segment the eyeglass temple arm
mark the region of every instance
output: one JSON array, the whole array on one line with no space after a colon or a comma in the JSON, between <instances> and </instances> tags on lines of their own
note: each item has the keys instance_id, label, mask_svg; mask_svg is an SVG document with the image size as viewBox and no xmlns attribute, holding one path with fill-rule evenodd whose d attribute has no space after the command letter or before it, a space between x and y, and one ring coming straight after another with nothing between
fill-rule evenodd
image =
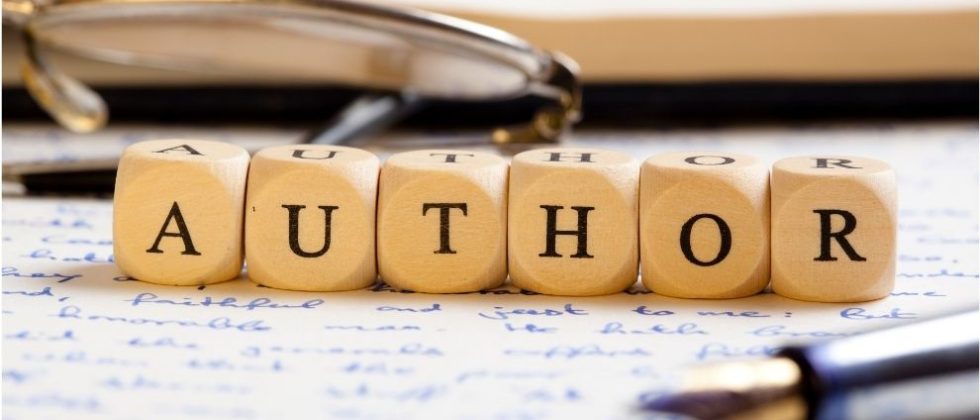
<instances>
[{"instance_id":1,"label":"eyeglass temple arm","mask_svg":"<svg viewBox=\"0 0 980 420\"><path fill-rule=\"evenodd\" d=\"M29 29L22 31L27 55L22 68L22 75L26 89L39 105L56 121L73 132L88 133L104 127L108 119L108 109L102 98L95 92L76 80L66 75L46 61L33 32ZM4 0L4 15L7 19L8 0Z\"/></svg>"},{"instance_id":2,"label":"eyeglass temple arm","mask_svg":"<svg viewBox=\"0 0 980 420\"><path fill-rule=\"evenodd\" d=\"M581 89L577 76L578 67L575 63L560 53L551 53L551 70L545 80L532 86L532 92L547 97L555 98L557 104L539 109L528 125L515 128L497 128L492 135L493 141L498 144L544 142L556 142L570 126L580 120L581 100ZM307 134L301 143L342 145L385 129L398 122L424 105L425 101L418 96L406 93L389 93L385 94L367 94L355 100L322 127Z\"/></svg>"},{"instance_id":3,"label":"eyeglass temple arm","mask_svg":"<svg viewBox=\"0 0 980 420\"><path fill-rule=\"evenodd\" d=\"M570 58L558 52L550 52L550 70L546 78L542 81L532 84L531 91L541 96L554 98L557 103L552 106L546 106L537 111L531 122L527 126L514 128L498 128L492 133L492 142L500 144L544 142L555 142L576 123L580 121L582 97L581 86L578 76L579 68L576 62Z\"/></svg>"}]
</instances>

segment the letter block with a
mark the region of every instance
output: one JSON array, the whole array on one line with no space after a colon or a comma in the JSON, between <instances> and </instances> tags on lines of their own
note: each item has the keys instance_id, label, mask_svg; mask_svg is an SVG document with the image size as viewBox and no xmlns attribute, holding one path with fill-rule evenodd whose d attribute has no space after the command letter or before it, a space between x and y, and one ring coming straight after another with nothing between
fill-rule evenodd
<instances>
[{"instance_id":1,"label":"letter block with a","mask_svg":"<svg viewBox=\"0 0 980 420\"><path fill-rule=\"evenodd\" d=\"M515 286L540 293L573 296L599 295L620 292L636 282L638 260L637 237L638 163L630 156L622 153L595 149L563 148L559 149L540 149L520 153L513 158L510 189L509 260L511 279Z\"/></svg>"},{"instance_id":2,"label":"letter block with a","mask_svg":"<svg viewBox=\"0 0 980 420\"><path fill-rule=\"evenodd\" d=\"M884 298L893 289L896 257L896 181L894 171L884 162L866 158L830 156L811 156L782 159L774 164L771 177L772 187L772 288L775 293L795 299L824 302L855 302Z\"/></svg>"},{"instance_id":3,"label":"letter block with a","mask_svg":"<svg viewBox=\"0 0 980 420\"><path fill-rule=\"evenodd\" d=\"M451 293L475 291L499 286L507 277L506 252L507 197L508 165L503 158L487 153L452 150L420 150L393 155L385 163L381 171L377 224L379 269L382 279L394 288L433 293Z\"/></svg>"},{"instance_id":4,"label":"letter block with a","mask_svg":"<svg viewBox=\"0 0 980 420\"><path fill-rule=\"evenodd\" d=\"M249 155L245 149L226 143L207 141L175 139L146 141L131 145L123 153L118 166L113 208L114 259L121 270L133 278L152 283L174 285L196 285L214 283L234 278L241 274L243 210Z\"/></svg>"},{"instance_id":5,"label":"letter block with a","mask_svg":"<svg viewBox=\"0 0 980 420\"><path fill-rule=\"evenodd\" d=\"M655 293L682 298L733 298L754 295L769 284L770 239L769 167L751 156L728 153L696 153L682 152L654 156L645 161L641 169L640 194L640 232L642 279L647 288Z\"/></svg>"},{"instance_id":6,"label":"letter block with a","mask_svg":"<svg viewBox=\"0 0 980 420\"><path fill-rule=\"evenodd\" d=\"M366 151L348 147L320 145L290 145L265 148L254 156L249 172L248 191L245 209L245 245L248 277L257 283L275 288L310 291L336 291L357 289L369 286L376 280L375 235L375 209L378 175L380 163L376 156Z\"/></svg>"}]
</instances>

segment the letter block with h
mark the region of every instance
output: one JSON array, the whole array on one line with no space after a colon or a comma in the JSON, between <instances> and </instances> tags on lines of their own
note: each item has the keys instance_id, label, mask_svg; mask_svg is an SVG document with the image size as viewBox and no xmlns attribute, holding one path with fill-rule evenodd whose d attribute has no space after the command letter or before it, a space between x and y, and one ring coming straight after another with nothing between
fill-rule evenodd
<instances>
[{"instance_id":1,"label":"letter block with h","mask_svg":"<svg viewBox=\"0 0 980 420\"><path fill-rule=\"evenodd\" d=\"M245 244L248 275L254 282L275 288L310 291L338 291L362 288L373 284L377 278L375 259L375 226L374 219L378 177L380 163L376 156L363 150L339 146L315 145L289 145L263 149L254 156L249 172L247 200L245 207Z\"/></svg>"},{"instance_id":2,"label":"letter block with h","mask_svg":"<svg viewBox=\"0 0 980 420\"><path fill-rule=\"evenodd\" d=\"M378 262L382 279L394 288L431 293L455 293L476 291L499 286L507 277L506 244L508 163L502 157L486 153L454 150L420 150L392 155L382 167L378 206Z\"/></svg>"},{"instance_id":3,"label":"letter block with h","mask_svg":"<svg viewBox=\"0 0 980 420\"><path fill-rule=\"evenodd\" d=\"M515 155L512 162L508 229L510 274L514 286L540 293L573 296L599 295L620 292L635 283L637 272L637 212L638 164L630 155L606 150L561 148L532 150Z\"/></svg>"},{"instance_id":4,"label":"letter block with h","mask_svg":"<svg viewBox=\"0 0 980 420\"><path fill-rule=\"evenodd\" d=\"M195 140L173 139L146 141L131 145L123 152L118 167L113 206L113 233L114 259L122 271L133 278L152 283L172 285L199 285L229 280L240 275L242 266L242 238L243 218L242 211L250 155L244 148L226 143Z\"/></svg>"},{"instance_id":5,"label":"letter block with h","mask_svg":"<svg viewBox=\"0 0 980 420\"><path fill-rule=\"evenodd\" d=\"M647 288L658 294L686 298L733 298L754 295L769 284L770 236L769 167L753 157L739 154L711 152L681 152L654 156L645 161L641 169L640 228L642 279Z\"/></svg>"},{"instance_id":6,"label":"letter block with h","mask_svg":"<svg viewBox=\"0 0 980 420\"><path fill-rule=\"evenodd\" d=\"M783 159L774 164L771 176L772 200L772 288L775 293L796 299L824 302L857 302L883 298L891 292L894 282L896 255L897 206L895 173L887 163L867 158L831 156L810 156Z\"/></svg>"}]
</instances>

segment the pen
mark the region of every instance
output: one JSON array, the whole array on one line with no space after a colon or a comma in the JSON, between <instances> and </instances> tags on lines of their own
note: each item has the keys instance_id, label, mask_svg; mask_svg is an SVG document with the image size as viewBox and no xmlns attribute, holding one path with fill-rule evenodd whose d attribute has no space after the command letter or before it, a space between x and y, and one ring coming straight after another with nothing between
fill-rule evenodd
<instances>
[{"instance_id":1,"label":"pen","mask_svg":"<svg viewBox=\"0 0 980 420\"><path fill-rule=\"evenodd\" d=\"M8 165L3 166L3 182L22 185L24 192L37 193L76 194L111 194L114 189L118 159L99 159L70 162L35 163ZM300 139L298 144L322 144L345 145L357 138L369 135L387 128L420 107L425 102L411 94L366 94L341 111L324 126L309 132Z\"/></svg>"},{"instance_id":2,"label":"pen","mask_svg":"<svg viewBox=\"0 0 980 420\"><path fill-rule=\"evenodd\" d=\"M980 321L980 312L972 311L812 345L783 348L772 358L702 366L687 376L679 392L654 399L643 406L643 410L680 414L700 419L711 419L744 416L748 418L793 418L834 419L846 417L846 400L859 390L940 378L951 378L960 373L976 372L978 367L978 339L977 326ZM976 395L974 391L973 399L971 410L976 410Z\"/></svg>"}]
</instances>

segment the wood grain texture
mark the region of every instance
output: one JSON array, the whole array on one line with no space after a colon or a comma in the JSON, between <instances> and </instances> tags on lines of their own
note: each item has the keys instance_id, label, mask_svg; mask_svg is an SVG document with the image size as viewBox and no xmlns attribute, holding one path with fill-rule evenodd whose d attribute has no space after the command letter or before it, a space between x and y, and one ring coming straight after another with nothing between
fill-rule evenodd
<instances>
[{"instance_id":1,"label":"wood grain texture","mask_svg":"<svg viewBox=\"0 0 980 420\"><path fill-rule=\"evenodd\" d=\"M840 156L807 156L783 159L774 164L772 172L772 288L775 293L796 299L824 302L856 302L882 298L888 295L894 284L896 253L896 175L887 163L867 158Z\"/></svg>"},{"instance_id":2,"label":"wood grain texture","mask_svg":"<svg viewBox=\"0 0 980 420\"><path fill-rule=\"evenodd\" d=\"M371 285L377 279L375 244L375 217L377 186L380 162L377 157L369 152L349 147L318 145L289 145L263 149L253 157L249 174L247 200L245 210L245 244L248 274L253 281L274 288L310 291L336 291L357 289Z\"/></svg>"},{"instance_id":3,"label":"wood grain texture","mask_svg":"<svg viewBox=\"0 0 980 420\"><path fill-rule=\"evenodd\" d=\"M199 285L229 280L240 275L242 264L242 248L243 208L249 156L245 149L228 143L182 139L144 141L131 145L123 153L118 168L114 199L113 228L114 258L120 269L127 275L146 282L173 285Z\"/></svg>"},{"instance_id":4,"label":"wood grain texture","mask_svg":"<svg viewBox=\"0 0 980 420\"><path fill-rule=\"evenodd\" d=\"M511 280L515 286L544 294L578 296L611 294L624 290L636 282L638 259L637 233L638 163L630 156L622 153L597 149L572 148L535 149L518 154L512 160L509 217L509 261Z\"/></svg>"},{"instance_id":5,"label":"wood grain texture","mask_svg":"<svg viewBox=\"0 0 980 420\"><path fill-rule=\"evenodd\" d=\"M455 150L420 150L393 155L385 162L381 172L377 223L379 270L384 281L395 288L432 293L453 293L475 291L499 286L507 277L507 188L509 165L503 158L485 153Z\"/></svg>"},{"instance_id":6,"label":"wood grain texture","mask_svg":"<svg viewBox=\"0 0 980 420\"><path fill-rule=\"evenodd\" d=\"M674 297L691 298L733 298L754 295L769 284L769 215L769 167L752 156L714 152L680 152L654 156L646 160L641 169L640 194L640 234L642 279L645 286L656 293Z\"/></svg>"}]
</instances>

